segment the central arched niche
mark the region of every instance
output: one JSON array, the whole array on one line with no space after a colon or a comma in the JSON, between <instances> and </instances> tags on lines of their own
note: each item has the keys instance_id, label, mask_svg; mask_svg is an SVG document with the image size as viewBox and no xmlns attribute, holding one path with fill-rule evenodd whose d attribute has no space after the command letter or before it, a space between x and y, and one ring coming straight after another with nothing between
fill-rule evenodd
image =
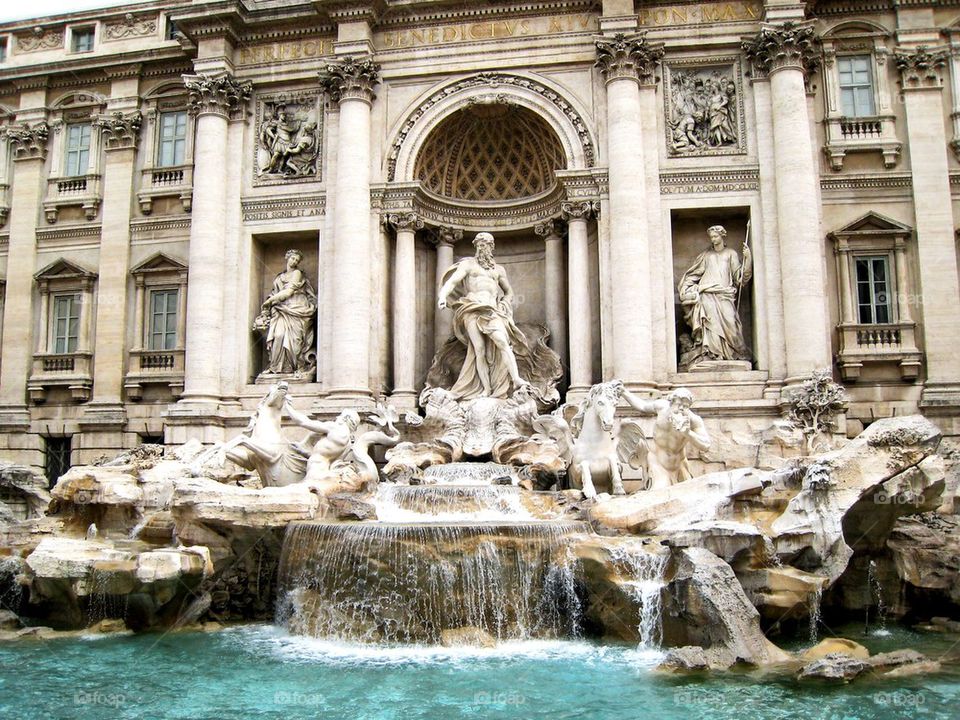
<instances>
[{"instance_id":1,"label":"central arched niche","mask_svg":"<svg viewBox=\"0 0 960 720\"><path fill-rule=\"evenodd\" d=\"M427 191L440 197L471 202L492 202L503 205L544 194L556 188L555 170L566 168L566 155L557 135L544 118L525 107L502 103L481 104L477 103L457 111L441 122L431 133L415 159L415 176Z\"/></svg>"}]
</instances>

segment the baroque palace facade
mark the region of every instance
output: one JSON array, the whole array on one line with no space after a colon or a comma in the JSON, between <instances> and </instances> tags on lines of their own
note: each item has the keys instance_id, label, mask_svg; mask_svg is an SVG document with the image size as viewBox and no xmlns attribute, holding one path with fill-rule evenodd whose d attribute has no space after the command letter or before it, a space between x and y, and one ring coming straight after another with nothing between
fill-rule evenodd
<instances>
[{"instance_id":1,"label":"baroque palace facade","mask_svg":"<svg viewBox=\"0 0 960 720\"><path fill-rule=\"evenodd\" d=\"M817 368L830 367L849 395L845 430L852 435L875 418L920 411L936 419L948 435L960 435L960 302L955 211L960 190L960 0L745 0L741 1L559 0L476 2L427 0L159 0L140 4L0 25L0 323L0 456L56 472L67 463L83 463L145 441L219 440L237 433L276 373L259 316L279 273L297 262L316 298L308 361L290 381L297 406L320 417L387 396L397 407L414 408L435 351L450 334L450 311L437 309L438 277L483 229L495 234L497 258L511 277L517 323L545 325L564 366L569 399L601 379L620 378L635 392L654 394L682 385L694 391L698 412L727 435L762 433L782 412L791 387ZM752 254L752 275L735 297L748 355L730 363L690 363L690 337L678 284L709 242L707 228L723 224L728 248Z\"/></svg>"}]
</instances>

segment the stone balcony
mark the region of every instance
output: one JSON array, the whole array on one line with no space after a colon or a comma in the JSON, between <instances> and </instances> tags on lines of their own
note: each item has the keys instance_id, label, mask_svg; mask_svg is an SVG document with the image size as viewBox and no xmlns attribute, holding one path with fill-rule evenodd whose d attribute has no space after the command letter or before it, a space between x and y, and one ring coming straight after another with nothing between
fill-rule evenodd
<instances>
[{"instance_id":1,"label":"stone balcony","mask_svg":"<svg viewBox=\"0 0 960 720\"><path fill-rule=\"evenodd\" d=\"M183 349L163 350L150 350L141 349L130 351L130 369L126 376L124 385L128 399L136 401L142 399L143 385L167 385L175 398L181 394L184 384L185 353Z\"/></svg>"},{"instance_id":2,"label":"stone balcony","mask_svg":"<svg viewBox=\"0 0 960 720\"><path fill-rule=\"evenodd\" d=\"M138 200L142 212L146 215L152 214L154 199L162 197L178 197L185 211L190 212L192 204L193 182L193 164L186 164L174 166L147 168L142 171L141 185L138 194Z\"/></svg>"},{"instance_id":3,"label":"stone balcony","mask_svg":"<svg viewBox=\"0 0 960 720\"><path fill-rule=\"evenodd\" d=\"M866 117L835 117L826 119L826 143L824 149L833 170L841 171L846 154L852 152L881 152L886 169L895 167L901 154L902 144L896 137L895 120L894 115Z\"/></svg>"},{"instance_id":4,"label":"stone balcony","mask_svg":"<svg viewBox=\"0 0 960 720\"><path fill-rule=\"evenodd\" d=\"M93 382L92 377L92 352L75 352L58 354L48 353L34 353L32 369L27 388L31 401L38 404L45 402L48 391L52 388L64 387L68 389L73 400L77 402L89 401Z\"/></svg>"},{"instance_id":5,"label":"stone balcony","mask_svg":"<svg viewBox=\"0 0 960 720\"><path fill-rule=\"evenodd\" d=\"M82 207L86 219L91 221L96 218L102 199L101 178L100 174L88 174L70 177L54 177L49 179L46 197L43 203L47 221L51 224L56 223L61 207L78 206Z\"/></svg>"},{"instance_id":6,"label":"stone balcony","mask_svg":"<svg viewBox=\"0 0 960 720\"><path fill-rule=\"evenodd\" d=\"M840 324L838 327L840 339L840 350L837 360L844 381L853 382L859 378L864 365L870 363L885 363L898 365L902 380L913 381L919 376L922 360L922 354L916 346L915 333L915 324L911 322L885 324Z\"/></svg>"}]
</instances>

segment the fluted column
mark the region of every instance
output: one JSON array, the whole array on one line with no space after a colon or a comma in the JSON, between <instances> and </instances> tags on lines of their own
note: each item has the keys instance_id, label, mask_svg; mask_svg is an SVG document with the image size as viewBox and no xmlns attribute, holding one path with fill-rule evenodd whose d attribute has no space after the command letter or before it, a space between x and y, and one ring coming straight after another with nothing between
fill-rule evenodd
<instances>
[{"instance_id":1,"label":"fluted column","mask_svg":"<svg viewBox=\"0 0 960 720\"><path fill-rule=\"evenodd\" d=\"M393 397L401 405L415 406L416 391L415 384L415 366L416 356L414 339L416 335L416 283L415 232L423 227L423 221L416 213L387 214L386 223L396 231L396 241L394 262L393 323Z\"/></svg>"},{"instance_id":2,"label":"fluted column","mask_svg":"<svg viewBox=\"0 0 960 720\"><path fill-rule=\"evenodd\" d=\"M652 319L652 300L650 290L650 245L648 229L646 178L643 138L641 92L655 92L655 70L663 54L662 46L647 43L644 34L628 35L618 33L612 37L597 39L597 66L601 68L606 82L607 108L607 158L609 173L610 244L606 260L609 264L611 285L609 296L612 334L612 366L614 376L628 384L651 384L653 380L652 352L653 346Z\"/></svg>"},{"instance_id":3,"label":"fluted column","mask_svg":"<svg viewBox=\"0 0 960 720\"><path fill-rule=\"evenodd\" d=\"M567 223L568 247L567 253L568 275L568 295L569 359L570 374L569 387L571 392L584 391L592 385L592 354L593 344L589 281L588 220L597 214L600 204L596 201L565 202L561 205L563 218Z\"/></svg>"},{"instance_id":4,"label":"fluted column","mask_svg":"<svg viewBox=\"0 0 960 720\"><path fill-rule=\"evenodd\" d=\"M5 129L13 151L14 166L12 176L9 246L4 308L2 355L0 362L0 410L4 425L17 421L26 422L26 385L31 369L34 346L34 321L32 309L33 287L33 276L36 260L36 226L45 180L44 167L47 151L48 127L45 121L20 123ZM34 106L43 106L43 97L41 93ZM41 317L41 327L45 327L46 319Z\"/></svg>"},{"instance_id":5,"label":"fluted column","mask_svg":"<svg viewBox=\"0 0 960 720\"><path fill-rule=\"evenodd\" d=\"M123 111L119 110L98 119L106 154L103 183L103 201L95 346L94 350L93 399L84 414L102 413L106 405L121 413L127 322L127 285L129 280L131 195L133 188L136 154L142 118L138 109ZM138 78L134 76L115 80L121 86L113 93L121 97L135 97Z\"/></svg>"},{"instance_id":6,"label":"fluted column","mask_svg":"<svg viewBox=\"0 0 960 720\"><path fill-rule=\"evenodd\" d=\"M756 74L769 76L774 153L776 168L776 205L784 303L784 325L787 383L796 382L814 369L830 366L831 358L826 285L822 260L822 239L819 226L818 173L815 164L814 144L808 112L806 78L813 69L817 42L810 24L788 22L777 25L766 25L757 36L743 45Z\"/></svg>"},{"instance_id":7,"label":"fluted column","mask_svg":"<svg viewBox=\"0 0 960 720\"><path fill-rule=\"evenodd\" d=\"M942 106L943 74L946 70L947 57L945 52L929 52L923 48L897 51L895 58L900 71L907 122L908 143L913 182L912 188L915 211L918 261L926 370L922 404L930 407L960 404L960 373L956 357L960 342L960 296L948 158L948 141Z\"/></svg>"},{"instance_id":8,"label":"fluted column","mask_svg":"<svg viewBox=\"0 0 960 720\"><path fill-rule=\"evenodd\" d=\"M560 357L565 367L568 363L566 310L565 308L565 270L563 241L564 225L558 218L536 225L534 232L544 240L544 279L545 321L550 333L549 345Z\"/></svg>"},{"instance_id":9,"label":"fluted column","mask_svg":"<svg viewBox=\"0 0 960 720\"><path fill-rule=\"evenodd\" d=\"M463 237L463 230L447 227L441 227L437 229L436 240L436 278L434 303L436 307L436 294L441 286L444 273L453 265L454 257L454 244ZM439 350L452 334L453 318L452 310L436 308L435 313L435 350Z\"/></svg>"},{"instance_id":10,"label":"fluted column","mask_svg":"<svg viewBox=\"0 0 960 720\"><path fill-rule=\"evenodd\" d=\"M346 58L328 64L320 74L320 84L333 101L339 105L339 131L337 141L337 162L335 183L334 230L334 299L336 307L332 322L330 342L335 351L330 373L332 398L370 397L370 337L372 297L370 230L370 143L371 107L375 96L372 90L379 78L379 65L369 57Z\"/></svg>"},{"instance_id":11,"label":"fluted column","mask_svg":"<svg viewBox=\"0 0 960 720\"><path fill-rule=\"evenodd\" d=\"M197 117L195 136L192 214L189 253L189 289L187 305L187 334L185 346L185 384L182 402L218 402L220 397L221 348L220 341L224 326L223 313L224 264L227 191L226 180L228 123L233 119L240 119L245 111L251 88L250 83L240 83L227 73L216 76L198 75L184 76L184 82L189 92L189 111Z\"/></svg>"}]
</instances>

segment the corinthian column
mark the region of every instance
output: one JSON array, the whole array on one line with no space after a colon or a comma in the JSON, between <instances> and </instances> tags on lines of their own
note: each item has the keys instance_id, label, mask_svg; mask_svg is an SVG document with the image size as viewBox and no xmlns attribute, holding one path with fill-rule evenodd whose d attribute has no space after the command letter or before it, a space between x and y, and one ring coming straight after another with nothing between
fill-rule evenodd
<instances>
[{"instance_id":1,"label":"corinthian column","mask_svg":"<svg viewBox=\"0 0 960 720\"><path fill-rule=\"evenodd\" d=\"M416 403L415 381L416 289L415 233L425 225L417 214L411 212L386 215L386 223L396 231L396 246L394 262L393 327L394 398L399 405L413 407Z\"/></svg>"},{"instance_id":2,"label":"corinthian column","mask_svg":"<svg viewBox=\"0 0 960 720\"><path fill-rule=\"evenodd\" d=\"M347 57L328 64L320 74L320 84L340 110L335 186L334 225L334 258L333 295L336 308L333 317L330 341L333 349L333 360L330 372L331 397L353 398L370 395L370 336L372 297L370 230L370 142L371 108L374 97L373 88L378 80L380 66L369 57Z\"/></svg>"},{"instance_id":3,"label":"corinthian column","mask_svg":"<svg viewBox=\"0 0 960 720\"><path fill-rule=\"evenodd\" d=\"M649 288L650 264L645 163L643 138L641 93L655 93L655 70L663 54L662 46L647 43L644 34L628 35L618 33L612 37L597 39L597 65L603 73L606 83L607 105L607 159L609 170L610 245L606 259L610 266L611 291L612 365L614 376L632 385L653 383L652 297ZM573 231L571 227L571 258L573 251Z\"/></svg>"},{"instance_id":4,"label":"corinthian column","mask_svg":"<svg viewBox=\"0 0 960 720\"><path fill-rule=\"evenodd\" d=\"M818 174L815 164L805 80L815 67L816 41L812 27L805 23L786 22L781 24L765 26L757 36L744 44L744 50L753 64L755 75L769 77L776 180L776 200L783 296L787 383L795 382L816 368L827 367L831 362L826 283L822 260L823 242L817 219L819 215Z\"/></svg>"},{"instance_id":5,"label":"corinthian column","mask_svg":"<svg viewBox=\"0 0 960 720\"><path fill-rule=\"evenodd\" d=\"M227 195L226 180L228 122L242 118L251 90L250 83L240 83L227 73L216 76L184 75L184 81L189 93L189 110L197 119L195 139L192 217L190 235L187 316L187 333L185 347L185 383L182 402L219 402L221 364L220 341L223 330L223 301L226 212Z\"/></svg>"},{"instance_id":6,"label":"corinthian column","mask_svg":"<svg viewBox=\"0 0 960 720\"><path fill-rule=\"evenodd\" d=\"M916 220L917 246L926 366L922 404L928 407L960 404L960 373L956 357L960 342L960 296L948 158L948 143L942 108L943 77L947 62L946 53L919 49L897 51L895 58L901 73L913 181L912 188Z\"/></svg>"},{"instance_id":7,"label":"corinthian column","mask_svg":"<svg viewBox=\"0 0 960 720\"><path fill-rule=\"evenodd\" d=\"M45 183L44 164L47 153L48 127L44 120L32 123L24 122L4 128L13 152L12 192L9 228L9 258L17 261L8 263L4 305L2 359L0 363L0 422L6 432L22 422L24 431L29 420L26 410L26 386L31 367L34 344L34 323L32 301L34 295L33 276L36 260L36 227L43 184ZM44 105L43 90L21 101L28 100L36 108ZM47 318L41 317L40 328L46 327Z\"/></svg>"},{"instance_id":8,"label":"corinthian column","mask_svg":"<svg viewBox=\"0 0 960 720\"><path fill-rule=\"evenodd\" d=\"M592 323L589 288L588 218L596 216L600 206L596 200L595 201L566 202L561 205L562 214L568 229L568 292L570 391L586 391L592 385Z\"/></svg>"},{"instance_id":9,"label":"corinthian column","mask_svg":"<svg viewBox=\"0 0 960 720\"><path fill-rule=\"evenodd\" d=\"M536 234L543 238L545 251L544 264L544 279L545 315L546 325L550 332L549 346L559 355L564 366L568 363L567 340L567 328L565 306L565 294L563 234L564 230L563 223L558 218L536 225L535 230Z\"/></svg>"}]
</instances>

